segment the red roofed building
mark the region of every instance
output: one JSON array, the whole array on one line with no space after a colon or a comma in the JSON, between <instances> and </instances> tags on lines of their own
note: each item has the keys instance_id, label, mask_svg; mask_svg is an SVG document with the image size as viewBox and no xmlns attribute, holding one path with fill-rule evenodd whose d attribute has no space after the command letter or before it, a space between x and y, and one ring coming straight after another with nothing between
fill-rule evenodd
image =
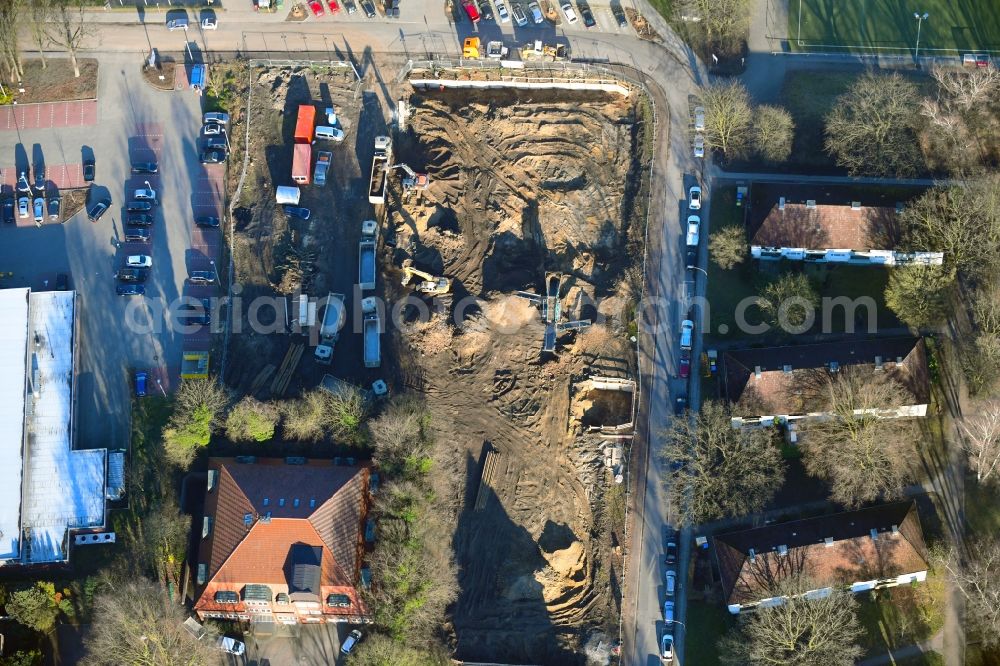
<instances>
[{"instance_id":1,"label":"red roofed building","mask_svg":"<svg viewBox=\"0 0 1000 666\"><path fill-rule=\"evenodd\" d=\"M365 543L364 526L369 506L369 470L365 467L333 465L331 461L310 461L306 464L288 464L282 459L248 459L214 458L209 461L208 483L198 560L193 566L196 584L195 610L200 618L238 619L258 623L283 623L356 622L365 620L367 611L355 587L361 577L361 565Z\"/></svg>"}]
</instances>

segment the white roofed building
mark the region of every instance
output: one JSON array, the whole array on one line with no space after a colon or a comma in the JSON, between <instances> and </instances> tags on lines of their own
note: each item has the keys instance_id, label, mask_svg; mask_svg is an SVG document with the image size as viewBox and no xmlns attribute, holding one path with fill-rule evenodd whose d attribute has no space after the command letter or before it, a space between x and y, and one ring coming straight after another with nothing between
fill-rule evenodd
<instances>
[{"instance_id":1,"label":"white roofed building","mask_svg":"<svg viewBox=\"0 0 1000 666\"><path fill-rule=\"evenodd\" d=\"M26 288L0 290L0 566L67 562L71 530L104 528L105 508L107 453L105 449L74 450L76 385L76 293L71 291L33 292Z\"/></svg>"}]
</instances>

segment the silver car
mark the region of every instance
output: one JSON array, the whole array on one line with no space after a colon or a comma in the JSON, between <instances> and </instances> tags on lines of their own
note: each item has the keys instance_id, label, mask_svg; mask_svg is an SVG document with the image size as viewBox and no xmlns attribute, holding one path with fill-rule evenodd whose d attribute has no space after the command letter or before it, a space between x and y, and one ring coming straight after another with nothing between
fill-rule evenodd
<instances>
[{"instance_id":1,"label":"silver car","mask_svg":"<svg viewBox=\"0 0 1000 666\"><path fill-rule=\"evenodd\" d=\"M510 14L503 0L495 0L496 11L501 23L506 23L510 22Z\"/></svg>"},{"instance_id":2,"label":"silver car","mask_svg":"<svg viewBox=\"0 0 1000 666\"><path fill-rule=\"evenodd\" d=\"M520 27L524 27L529 23L520 3L514 2L511 7L511 11L514 21Z\"/></svg>"},{"instance_id":3,"label":"silver car","mask_svg":"<svg viewBox=\"0 0 1000 666\"><path fill-rule=\"evenodd\" d=\"M562 3L561 8L566 18L568 24L575 24L579 19L577 14L575 10L569 2L567 2L563 4Z\"/></svg>"}]
</instances>

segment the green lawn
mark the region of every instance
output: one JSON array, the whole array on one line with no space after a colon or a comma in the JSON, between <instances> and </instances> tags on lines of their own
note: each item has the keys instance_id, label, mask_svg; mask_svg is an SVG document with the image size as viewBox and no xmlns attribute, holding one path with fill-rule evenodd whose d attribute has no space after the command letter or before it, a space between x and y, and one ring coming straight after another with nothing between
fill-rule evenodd
<instances>
[{"instance_id":1,"label":"green lawn","mask_svg":"<svg viewBox=\"0 0 1000 666\"><path fill-rule=\"evenodd\" d=\"M1000 50L1000 13L995 2L987 0L922 0L916 3L906 3L895 0L802 0L788 3L789 45L794 50L836 50L894 52L912 52L916 42L918 22L914 17L915 12L930 14L920 27L920 53L928 55L945 55L960 52Z\"/></svg>"},{"instance_id":2,"label":"green lawn","mask_svg":"<svg viewBox=\"0 0 1000 666\"><path fill-rule=\"evenodd\" d=\"M795 134L789 162L809 167L835 167L835 162L824 150L824 137L825 117L831 110L839 96L846 92L858 77L857 73L823 72L820 76L816 72L804 71L791 71L786 74L782 86L782 98L795 123Z\"/></svg>"},{"instance_id":3,"label":"green lawn","mask_svg":"<svg viewBox=\"0 0 1000 666\"><path fill-rule=\"evenodd\" d=\"M722 663L719 658L717 641L735 625L735 618L722 605L689 600L687 611L685 642L686 663L692 666L718 666Z\"/></svg>"},{"instance_id":4,"label":"green lawn","mask_svg":"<svg viewBox=\"0 0 1000 666\"><path fill-rule=\"evenodd\" d=\"M945 583L943 575L930 572L925 582L906 586L901 586L879 591L877 599L873 601L868 595L860 595L859 619L865 631L861 643L869 655L880 654L928 639L941 629L944 621L943 614L945 603Z\"/></svg>"}]
</instances>

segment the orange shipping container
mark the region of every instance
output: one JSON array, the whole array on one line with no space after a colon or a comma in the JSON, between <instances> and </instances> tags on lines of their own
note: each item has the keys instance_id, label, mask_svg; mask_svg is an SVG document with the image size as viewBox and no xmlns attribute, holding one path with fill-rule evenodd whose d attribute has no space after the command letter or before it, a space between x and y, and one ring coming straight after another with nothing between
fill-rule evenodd
<instances>
[{"instance_id":1,"label":"orange shipping container","mask_svg":"<svg viewBox=\"0 0 1000 666\"><path fill-rule=\"evenodd\" d=\"M299 107L294 137L295 143L311 144L314 139L316 108L311 105L300 105Z\"/></svg>"},{"instance_id":2,"label":"orange shipping container","mask_svg":"<svg viewBox=\"0 0 1000 666\"><path fill-rule=\"evenodd\" d=\"M292 180L298 184L310 184L311 148L311 144L295 144L294 149L292 171Z\"/></svg>"}]
</instances>

